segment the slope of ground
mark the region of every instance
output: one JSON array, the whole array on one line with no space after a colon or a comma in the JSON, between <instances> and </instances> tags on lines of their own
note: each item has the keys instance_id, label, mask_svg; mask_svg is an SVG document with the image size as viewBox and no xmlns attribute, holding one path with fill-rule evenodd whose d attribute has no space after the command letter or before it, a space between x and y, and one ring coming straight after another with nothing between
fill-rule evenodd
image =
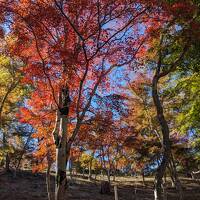
<instances>
[{"instance_id":1,"label":"slope of ground","mask_svg":"<svg viewBox=\"0 0 200 200\"><path fill-rule=\"evenodd\" d=\"M0 200L47 200L46 186L45 181L45 174L39 174L35 175L27 171L23 171L18 173L14 179L12 174L0 174ZM119 200L153 200L153 178L146 178L146 186L142 186L142 180L139 178L131 178L133 177L126 178L117 178L116 184L118 185ZM104 195L100 194L100 186L99 181L89 181L83 178L79 177L80 178L74 178L73 182L69 186L69 191L67 194L69 200L114 200L113 185L110 195ZM182 179L182 183L184 184L184 200L200 200L200 187L199 183L189 179ZM174 188L168 187L167 192L167 199L172 200L178 200L178 195ZM52 186L54 185L54 181L52 181Z\"/></svg>"}]
</instances>

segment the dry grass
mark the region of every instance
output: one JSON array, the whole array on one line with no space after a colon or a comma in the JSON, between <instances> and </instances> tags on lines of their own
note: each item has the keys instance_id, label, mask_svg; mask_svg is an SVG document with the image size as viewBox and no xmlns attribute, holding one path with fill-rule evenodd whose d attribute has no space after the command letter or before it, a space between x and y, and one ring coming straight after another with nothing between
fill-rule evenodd
<instances>
[{"instance_id":1,"label":"dry grass","mask_svg":"<svg viewBox=\"0 0 200 200\"><path fill-rule=\"evenodd\" d=\"M18 173L16 178L13 178L12 174L2 174L0 177L0 200L47 200L47 197L45 181L45 174L41 174L35 175L28 171L23 171ZM112 185L117 184L118 188L119 200L135 200L133 199L142 200L153 200L153 178L151 177L146 178L146 184L144 187L141 176L137 178L133 177L117 177L116 182L112 182ZM85 178L80 175L74 178L69 186L66 198L68 200L114 200L113 185L110 195L102 195L99 193L100 189L100 179L106 179L106 177L102 177L98 176L98 180L96 182L95 180L89 181L86 176ZM184 186L184 200L200 200L200 187L199 183L187 178L180 179ZM170 182L168 182L167 196L169 200L178 200L178 194L176 190L170 186ZM52 175L52 188L54 184L54 179Z\"/></svg>"}]
</instances>

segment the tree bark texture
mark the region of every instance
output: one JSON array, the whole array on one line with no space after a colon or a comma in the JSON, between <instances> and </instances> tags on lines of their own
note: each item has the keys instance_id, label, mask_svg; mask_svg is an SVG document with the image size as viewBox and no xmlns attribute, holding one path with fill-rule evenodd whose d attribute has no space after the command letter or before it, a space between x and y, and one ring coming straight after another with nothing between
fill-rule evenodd
<instances>
[{"instance_id":1,"label":"tree bark texture","mask_svg":"<svg viewBox=\"0 0 200 200\"><path fill-rule=\"evenodd\" d=\"M50 178L51 175L50 174L51 164L48 164L48 166L46 174L46 182L47 188L48 200L53 200L53 194L51 190L51 176Z\"/></svg>"},{"instance_id":2,"label":"tree bark texture","mask_svg":"<svg viewBox=\"0 0 200 200\"><path fill-rule=\"evenodd\" d=\"M56 165L57 169L56 174L56 182L55 195L55 199L58 200L64 200L65 198L65 192L67 187L67 183L66 168L67 162L69 155L67 152L67 139L66 135L67 131L67 117L63 116L62 115L60 121L62 134L58 141L58 143L56 149Z\"/></svg>"},{"instance_id":3,"label":"tree bark texture","mask_svg":"<svg viewBox=\"0 0 200 200\"><path fill-rule=\"evenodd\" d=\"M170 153L170 147L169 128L163 112L163 107L160 100L158 93L158 89L159 73L159 69L157 69L156 73L153 78L152 89L152 93L154 104L156 108L157 113L157 117L161 128L162 136L162 159L161 163L158 168L156 173L155 180L155 187L154 194L155 200L161 200L162 198L162 180L167 166L169 161Z\"/></svg>"}]
</instances>

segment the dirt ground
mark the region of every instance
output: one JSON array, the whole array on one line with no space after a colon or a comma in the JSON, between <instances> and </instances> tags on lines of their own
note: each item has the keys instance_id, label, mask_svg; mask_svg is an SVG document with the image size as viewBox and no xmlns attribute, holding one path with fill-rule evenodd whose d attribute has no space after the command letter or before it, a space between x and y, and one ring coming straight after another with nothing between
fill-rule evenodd
<instances>
[{"instance_id":1,"label":"dirt ground","mask_svg":"<svg viewBox=\"0 0 200 200\"><path fill-rule=\"evenodd\" d=\"M0 200L47 200L46 186L45 181L45 174L39 174L35 175L28 171L18 172L15 179L12 174L8 174L2 173L0 176ZM131 178L117 178L116 184L118 185L119 200L153 200L153 178L146 178L146 186L143 186L140 178ZM100 194L100 185L99 181L89 181L81 177L77 177L69 184L69 189L67 193L66 200L114 200L113 184L112 189L110 195L104 195ZM181 179L184 186L184 200L200 200L200 184L196 181L189 179ZM167 199L172 200L178 200L178 194L176 190L168 185L167 192ZM52 182L52 188L54 183Z\"/></svg>"}]
</instances>

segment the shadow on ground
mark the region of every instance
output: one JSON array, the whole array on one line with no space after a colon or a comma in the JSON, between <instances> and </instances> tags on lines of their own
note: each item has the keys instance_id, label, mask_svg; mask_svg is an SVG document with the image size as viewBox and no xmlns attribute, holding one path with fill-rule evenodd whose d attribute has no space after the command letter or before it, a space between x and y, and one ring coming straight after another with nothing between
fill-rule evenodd
<instances>
[{"instance_id":1,"label":"shadow on ground","mask_svg":"<svg viewBox=\"0 0 200 200\"><path fill-rule=\"evenodd\" d=\"M33 174L29 171L19 171L16 177L14 178L12 173L2 173L0 176L0 200L47 200L47 196L45 178L45 174ZM69 190L66 197L67 200L114 200L113 187L112 185L111 195L104 195L100 194L100 185L99 181L89 181L80 176L72 181L69 186ZM143 186L141 181L139 179L135 181L118 181L114 183L118 185L119 200L153 200L153 185L152 181L147 181L146 186ZM199 183L189 179L182 179L182 183L184 183L184 200L200 200L200 187ZM178 193L174 188L168 187L167 192L167 199L172 200L178 200ZM52 175L52 191L54 184L54 178Z\"/></svg>"}]
</instances>

